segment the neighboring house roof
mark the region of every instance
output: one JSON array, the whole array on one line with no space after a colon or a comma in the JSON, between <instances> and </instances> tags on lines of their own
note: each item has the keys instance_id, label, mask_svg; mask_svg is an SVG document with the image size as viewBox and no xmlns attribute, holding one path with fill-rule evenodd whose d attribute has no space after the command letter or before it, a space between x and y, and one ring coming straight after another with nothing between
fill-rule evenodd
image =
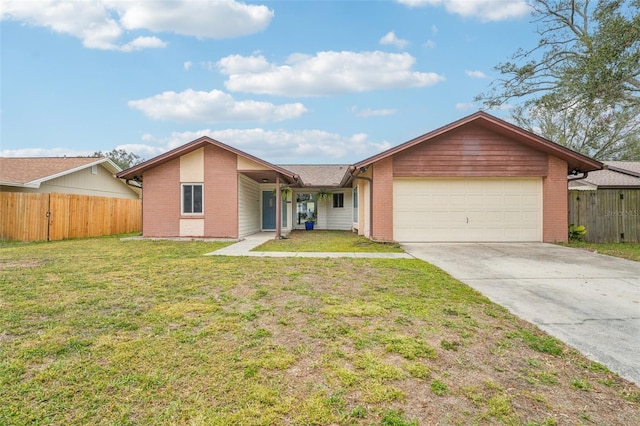
<instances>
[{"instance_id":1,"label":"neighboring house roof","mask_svg":"<svg viewBox=\"0 0 640 426\"><path fill-rule=\"evenodd\" d=\"M345 174L349 169L349 165L343 164L341 165L281 165L280 167L284 168L300 176L301 180L304 182L304 186L311 187L340 187Z\"/></svg>"},{"instance_id":2,"label":"neighboring house roof","mask_svg":"<svg viewBox=\"0 0 640 426\"><path fill-rule=\"evenodd\" d=\"M248 171L244 173L259 181L268 182L275 182L275 175L278 175L290 184L297 183L302 185L300 177L293 172L272 164L242 151L225 144L206 136L203 136L191 142L167 152L149 160L118 173L116 177L142 182L142 176L144 172L166 162L184 155L210 144L234 153L261 165L269 169L270 173L266 173L263 171Z\"/></svg>"},{"instance_id":3,"label":"neighboring house roof","mask_svg":"<svg viewBox=\"0 0 640 426\"><path fill-rule=\"evenodd\" d=\"M640 161L633 162L617 161L604 161L605 169L591 172L583 179L570 181L569 189L583 189L585 190L603 188L640 188Z\"/></svg>"},{"instance_id":4,"label":"neighboring house roof","mask_svg":"<svg viewBox=\"0 0 640 426\"><path fill-rule=\"evenodd\" d=\"M472 123L477 124L497 133L541 151L567 161L568 165L568 172L579 173L602 169L602 163L585 156L505 121L484 112L480 111L411 140L359 162L354 165L354 171L422 143L432 140L437 137Z\"/></svg>"},{"instance_id":5,"label":"neighboring house roof","mask_svg":"<svg viewBox=\"0 0 640 426\"><path fill-rule=\"evenodd\" d=\"M121 168L107 158L85 157L0 157L0 185L31 188L39 188L42 183L71 173L97 165L101 165L114 174L121 171Z\"/></svg>"}]
</instances>

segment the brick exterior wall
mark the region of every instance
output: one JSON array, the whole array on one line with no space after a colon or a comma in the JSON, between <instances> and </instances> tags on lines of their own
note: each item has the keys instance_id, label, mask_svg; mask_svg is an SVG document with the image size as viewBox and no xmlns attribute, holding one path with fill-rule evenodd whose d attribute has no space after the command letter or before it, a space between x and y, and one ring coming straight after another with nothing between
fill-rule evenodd
<instances>
[{"instance_id":1,"label":"brick exterior wall","mask_svg":"<svg viewBox=\"0 0 640 426\"><path fill-rule=\"evenodd\" d=\"M565 161L548 155L548 174L543 179L543 242L568 242L568 197L567 164Z\"/></svg>"},{"instance_id":2,"label":"brick exterior wall","mask_svg":"<svg viewBox=\"0 0 640 426\"><path fill-rule=\"evenodd\" d=\"M239 233L238 226L238 188L237 155L233 153L213 145L205 146L204 163L204 203L205 221L204 232L206 237L229 238L238 238Z\"/></svg>"},{"instance_id":3,"label":"brick exterior wall","mask_svg":"<svg viewBox=\"0 0 640 426\"><path fill-rule=\"evenodd\" d=\"M388 157L373 164L373 230L372 239L379 241L384 241L388 242L393 241L393 157Z\"/></svg>"},{"instance_id":4,"label":"brick exterior wall","mask_svg":"<svg viewBox=\"0 0 640 426\"><path fill-rule=\"evenodd\" d=\"M143 180L143 237L174 237L179 235L179 222L181 205L180 168L180 159L178 158L162 164L144 173Z\"/></svg>"},{"instance_id":5,"label":"brick exterior wall","mask_svg":"<svg viewBox=\"0 0 640 426\"><path fill-rule=\"evenodd\" d=\"M215 146L211 145L205 147L204 156L204 237L231 238L238 238L238 192L237 155ZM180 236L181 200L180 158L176 158L145 172L143 178L143 237L176 237Z\"/></svg>"}]
</instances>

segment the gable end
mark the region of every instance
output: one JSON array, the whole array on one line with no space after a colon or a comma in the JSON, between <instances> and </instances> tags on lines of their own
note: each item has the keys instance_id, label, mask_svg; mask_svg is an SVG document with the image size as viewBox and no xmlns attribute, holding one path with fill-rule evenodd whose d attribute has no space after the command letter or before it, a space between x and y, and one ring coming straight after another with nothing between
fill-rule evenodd
<instances>
[{"instance_id":1,"label":"gable end","mask_svg":"<svg viewBox=\"0 0 640 426\"><path fill-rule=\"evenodd\" d=\"M548 163L546 154L475 124L465 126L423 142L394 155L394 177L425 177L474 176L492 177L515 176L546 176Z\"/></svg>"}]
</instances>

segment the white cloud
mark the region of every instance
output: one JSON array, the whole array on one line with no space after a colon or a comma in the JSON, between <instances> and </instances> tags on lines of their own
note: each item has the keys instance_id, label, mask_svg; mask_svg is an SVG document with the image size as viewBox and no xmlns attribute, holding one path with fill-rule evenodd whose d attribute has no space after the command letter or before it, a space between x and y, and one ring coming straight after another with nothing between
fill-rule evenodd
<instances>
[{"instance_id":1,"label":"white cloud","mask_svg":"<svg viewBox=\"0 0 640 426\"><path fill-rule=\"evenodd\" d=\"M262 31L269 25L274 15L273 11L262 5L250 5L230 0L205 0L193 1L183 0L161 1L139 1L103 0L108 4L118 10L121 15L121 25L128 30L143 29L155 32L169 32L201 38L211 38L218 39L242 36Z\"/></svg>"},{"instance_id":2,"label":"white cloud","mask_svg":"<svg viewBox=\"0 0 640 426\"><path fill-rule=\"evenodd\" d=\"M220 72L227 75L243 73L260 72L266 71L272 69L272 67L263 55L245 57L240 55L231 55L219 60L215 65L219 68Z\"/></svg>"},{"instance_id":3,"label":"white cloud","mask_svg":"<svg viewBox=\"0 0 640 426\"><path fill-rule=\"evenodd\" d=\"M82 150L59 147L53 148L27 148L11 150L4 150L0 151L0 156L5 157L68 157L89 156L99 150L105 151L111 151L114 147L106 147L102 149L97 148L88 150ZM115 147L115 149L124 149L125 151L139 155L142 159L149 159L158 155L166 151L163 147L143 144L123 144ZM153 142L148 137L146 141L143 136L144 141Z\"/></svg>"},{"instance_id":4,"label":"white cloud","mask_svg":"<svg viewBox=\"0 0 640 426\"><path fill-rule=\"evenodd\" d=\"M121 46L120 50L125 52L136 51L141 50L147 48L164 48L168 44L156 37L138 37L133 41Z\"/></svg>"},{"instance_id":5,"label":"white cloud","mask_svg":"<svg viewBox=\"0 0 640 426\"><path fill-rule=\"evenodd\" d=\"M416 59L407 53L388 53L377 51L370 52L327 51L318 53L314 56L299 54L290 55L285 65L268 64L262 56L243 57L236 55L224 58L217 62L221 72L230 76L224 85L228 90L233 91L296 97L303 96L314 96L402 88L415 88L433 85L444 80L443 76L433 72L427 73L412 71Z\"/></svg>"},{"instance_id":6,"label":"white cloud","mask_svg":"<svg viewBox=\"0 0 640 426\"><path fill-rule=\"evenodd\" d=\"M431 40L427 40L424 44L424 47L432 49L436 47L436 42L435 42Z\"/></svg>"},{"instance_id":7,"label":"white cloud","mask_svg":"<svg viewBox=\"0 0 640 426\"><path fill-rule=\"evenodd\" d=\"M351 108L351 111L355 116L365 118L371 117L384 116L395 115L397 111L394 109L369 109L371 108L359 109L355 106Z\"/></svg>"},{"instance_id":8,"label":"white cloud","mask_svg":"<svg viewBox=\"0 0 640 426\"><path fill-rule=\"evenodd\" d=\"M70 35L79 38L84 46L88 48L129 52L149 48L158 48L165 47L166 43L156 37L139 37L129 42L122 42L125 31L136 30L144 30L154 32L169 32L202 38L222 38L235 37L262 31L268 26L273 17L273 12L265 6L245 4L230 0L202 0L198 1L178 0L169 1L147 0L141 2L114 0L76 1L42 0L3 0L0 10L0 20L13 20L35 26L49 28L56 32Z\"/></svg>"},{"instance_id":9,"label":"white cloud","mask_svg":"<svg viewBox=\"0 0 640 426\"><path fill-rule=\"evenodd\" d=\"M176 132L165 138L146 139L145 142L154 143L149 147L151 151L160 146L166 151L182 145L203 136L207 136L275 164L307 163L316 164L323 162L343 163L351 163L390 148L391 144L385 141L379 142L370 141L368 135L361 133L345 136L320 130L301 130L297 131L277 130L268 130L260 128L251 129L231 129L217 130L205 129L196 131Z\"/></svg>"},{"instance_id":10,"label":"white cloud","mask_svg":"<svg viewBox=\"0 0 640 426\"><path fill-rule=\"evenodd\" d=\"M243 101L238 101L228 94L218 90L207 92L189 89L179 93L169 91L144 99L128 101L128 106L139 110L152 119L172 120L180 122L190 122L217 123L231 121L243 121L276 122L299 117L305 113L306 109L303 104L297 103L277 105L267 102L261 102L249 100Z\"/></svg>"},{"instance_id":11,"label":"white cloud","mask_svg":"<svg viewBox=\"0 0 640 426\"><path fill-rule=\"evenodd\" d=\"M449 13L453 13L465 17L472 17L480 19L482 21L498 21L521 17L530 13L532 9L526 0L396 0L396 1L409 7L436 6L443 6Z\"/></svg>"},{"instance_id":12,"label":"white cloud","mask_svg":"<svg viewBox=\"0 0 640 426\"><path fill-rule=\"evenodd\" d=\"M477 70L465 70L465 74L470 77L473 78L480 79L484 79L488 77L484 72Z\"/></svg>"},{"instance_id":13,"label":"white cloud","mask_svg":"<svg viewBox=\"0 0 640 426\"><path fill-rule=\"evenodd\" d=\"M477 109L477 107L475 103L471 102L466 102L468 103L456 103L455 108L459 111L466 111L474 109Z\"/></svg>"},{"instance_id":14,"label":"white cloud","mask_svg":"<svg viewBox=\"0 0 640 426\"><path fill-rule=\"evenodd\" d=\"M167 136L158 137L148 133L141 136L140 143L121 144L115 147L138 155L144 159L149 159L203 136L209 137L275 164L287 164L352 163L390 148L391 144L386 141L372 141L367 134L359 133L347 136L314 129L294 131L282 130L268 130L259 128L249 129L228 129L218 130L206 129L182 132L174 132ZM70 156L91 155L98 147L92 150L82 151L59 148L44 149L40 148L0 151L0 156L11 157L19 157ZM101 150L108 151L114 147L105 147Z\"/></svg>"},{"instance_id":15,"label":"white cloud","mask_svg":"<svg viewBox=\"0 0 640 426\"><path fill-rule=\"evenodd\" d=\"M184 62L183 66L186 71L187 71L192 67L193 63L191 61L188 61Z\"/></svg>"},{"instance_id":16,"label":"white cloud","mask_svg":"<svg viewBox=\"0 0 640 426\"><path fill-rule=\"evenodd\" d=\"M404 49L409 43L409 41L398 38L393 31L388 33L380 39L379 43L383 45L392 45L398 48L399 49Z\"/></svg>"},{"instance_id":17,"label":"white cloud","mask_svg":"<svg viewBox=\"0 0 640 426\"><path fill-rule=\"evenodd\" d=\"M31 25L51 28L53 31L72 35L81 39L85 47L100 49L115 50L119 47L113 43L122 36L123 31L118 22L111 17L103 3L99 2L76 1L70 2L61 2L54 0L31 1L17 0L3 0L0 12L0 19L20 21Z\"/></svg>"}]
</instances>

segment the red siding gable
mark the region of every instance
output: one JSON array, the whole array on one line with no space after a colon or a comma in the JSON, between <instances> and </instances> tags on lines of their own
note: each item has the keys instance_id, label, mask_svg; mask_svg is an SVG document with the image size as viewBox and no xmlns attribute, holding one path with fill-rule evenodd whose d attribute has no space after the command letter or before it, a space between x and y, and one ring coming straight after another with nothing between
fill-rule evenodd
<instances>
[{"instance_id":1,"label":"red siding gable","mask_svg":"<svg viewBox=\"0 0 640 426\"><path fill-rule=\"evenodd\" d=\"M394 154L394 177L437 177L466 176L498 177L513 176L547 176L547 155L528 146L491 131L479 125L470 124Z\"/></svg>"}]
</instances>

